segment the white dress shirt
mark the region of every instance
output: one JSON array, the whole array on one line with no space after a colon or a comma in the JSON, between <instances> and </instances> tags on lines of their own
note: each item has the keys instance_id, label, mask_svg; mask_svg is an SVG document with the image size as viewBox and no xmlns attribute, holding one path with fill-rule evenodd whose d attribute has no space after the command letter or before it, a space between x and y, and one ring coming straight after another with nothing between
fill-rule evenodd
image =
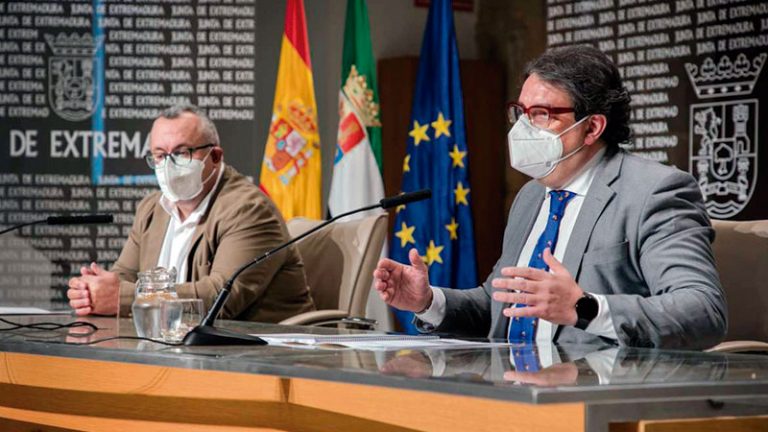
<instances>
[{"instance_id":1,"label":"white dress shirt","mask_svg":"<svg viewBox=\"0 0 768 432\"><path fill-rule=\"evenodd\" d=\"M581 172L572 179L562 190L567 190L577 195L567 204L559 229L558 240L555 247L554 256L558 261L562 262L573 229L585 198L596 172L596 167L605 154L604 147L583 167ZM539 210L538 216L521 252L516 267L527 267L539 237L544 232L548 219L549 212L550 188L546 188L545 198ZM607 301L603 295L592 294L597 300L599 308L598 314L585 331L596 335L614 339L618 339L612 321ZM438 326L444 318L446 313L446 302L444 292L432 286L433 301L427 310L416 316L421 320L434 326ZM556 326L545 320L539 318L536 340L537 344L548 344L552 342Z\"/></svg>"},{"instance_id":2,"label":"white dress shirt","mask_svg":"<svg viewBox=\"0 0 768 432\"><path fill-rule=\"evenodd\" d=\"M187 257L195 229L200 219L206 211L210 202L213 193L217 187L224 171L224 164L222 161L217 177L216 182L211 190L201 202L185 220L180 219L176 205L162 195L159 202L161 206L170 216L169 222L162 246L157 265L168 269L175 267L177 271L176 283L187 283L186 277L187 271Z\"/></svg>"}]
</instances>

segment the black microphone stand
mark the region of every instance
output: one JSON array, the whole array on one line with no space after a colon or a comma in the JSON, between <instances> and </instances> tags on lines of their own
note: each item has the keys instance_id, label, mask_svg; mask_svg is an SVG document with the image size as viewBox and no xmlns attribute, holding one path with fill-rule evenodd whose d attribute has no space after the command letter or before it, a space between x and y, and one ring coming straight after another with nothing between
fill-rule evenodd
<instances>
[{"instance_id":1,"label":"black microphone stand","mask_svg":"<svg viewBox=\"0 0 768 432\"><path fill-rule=\"evenodd\" d=\"M276 253L301 240L315 232L342 218L358 213L378 208L386 209L410 202L425 199L431 197L431 191L427 189L415 192L383 199L378 203L343 213L329 219L274 249L267 252L242 266L226 281L205 318L184 337L182 344L189 346L212 345L263 345L267 343L259 337L218 329L213 326L216 318L230 294L231 288L235 280L243 271L268 259Z\"/></svg>"},{"instance_id":2,"label":"black microphone stand","mask_svg":"<svg viewBox=\"0 0 768 432\"><path fill-rule=\"evenodd\" d=\"M347 216L381 207L381 204L375 204L338 215L329 219L274 249L268 251L262 255L240 267L225 283L208 313L201 323L190 331L183 340L183 344L188 346L209 345L263 345L267 342L258 337L215 328L213 325L217 316L228 298L235 280L243 271L268 259L275 254L327 226L337 220Z\"/></svg>"}]
</instances>

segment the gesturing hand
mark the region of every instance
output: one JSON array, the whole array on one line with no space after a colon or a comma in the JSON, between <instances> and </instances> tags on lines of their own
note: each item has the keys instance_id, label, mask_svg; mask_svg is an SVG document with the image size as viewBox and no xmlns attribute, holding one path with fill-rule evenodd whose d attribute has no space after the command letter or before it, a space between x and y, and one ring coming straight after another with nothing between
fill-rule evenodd
<instances>
[{"instance_id":1,"label":"gesturing hand","mask_svg":"<svg viewBox=\"0 0 768 432\"><path fill-rule=\"evenodd\" d=\"M432 376L432 363L429 358L424 352L418 351L411 351L403 350L403 354L399 352L378 369L384 374L403 375L412 378L427 378Z\"/></svg>"},{"instance_id":2,"label":"gesturing hand","mask_svg":"<svg viewBox=\"0 0 768 432\"><path fill-rule=\"evenodd\" d=\"M578 367L573 363L561 363L555 364L550 367L534 372L508 371L504 373L503 379L506 381L513 381L526 384L531 384L539 386L556 386L572 384L577 381L579 374Z\"/></svg>"},{"instance_id":3,"label":"gesturing hand","mask_svg":"<svg viewBox=\"0 0 768 432\"><path fill-rule=\"evenodd\" d=\"M429 286L428 269L416 249L410 249L409 254L410 266L404 265L389 259L382 259L378 264L373 274L375 279L375 287L382 299L388 304L399 309L414 312L420 312L427 308L432 302L432 292Z\"/></svg>"},{"instance_id":4,"label":"gesturing hand","mask_svg":"<svg viewBox=\"0 0 768 432\"><path fill-rule=\"evenodd\" d=\"M515 307L504 309L503 314L508 317L534 317L544 319L555 324L564 325L575 325L577 320L575 305L579 298L583 297L583 291L576 282L566 268L546 249L543 255L544 261L550 268L551 272L527 267L507 267L502 269L501 274L505 277L493 279L492 286L499 290L493 293L493 299L500 302L512 304L523 304L529 307Z\"/></svg>"}]
</instances>

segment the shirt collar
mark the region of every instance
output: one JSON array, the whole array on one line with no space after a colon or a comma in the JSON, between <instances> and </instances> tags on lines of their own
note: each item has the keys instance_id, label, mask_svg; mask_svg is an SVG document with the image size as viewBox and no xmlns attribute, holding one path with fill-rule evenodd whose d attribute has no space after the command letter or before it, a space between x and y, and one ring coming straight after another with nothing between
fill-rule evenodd
<instances>
[{"instance_id":1,"label":"shirt collar","mask_svg":"<svg viewBox=\"0 0 768 432\"><path fill-rule=\"evenodd\" d=\"M582 167L581 171L568 182L561 190L566 190L580 196L585 196L596 174L596 168L599 162L603 157L606 152L607 147L603 147ZM547 195L552 189L547 186L546 191Z\"/></svg>"},{"instance_id":2,"label":"shirt collar","mask_svg":"<svg viewBox=\"0 0 768 432\"><path fill-rule=\"evenodd\" d=\"M181 226L192 225L196 225L206 210L214 192L217 188L222 178L225 167L224 161L222 161L216 181L213 187L206 196L187 218L182 222L178 215L176 204L167 199L165 196L162 196L159 202L161 206L171 217L173 221Z\"/></svg>"}]
</instances>

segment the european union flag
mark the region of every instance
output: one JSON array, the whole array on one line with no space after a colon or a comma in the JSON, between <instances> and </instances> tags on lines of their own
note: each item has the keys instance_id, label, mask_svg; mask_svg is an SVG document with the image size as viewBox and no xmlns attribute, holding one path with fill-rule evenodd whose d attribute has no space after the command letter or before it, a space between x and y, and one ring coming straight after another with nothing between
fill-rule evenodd
<instances>
[{"instance_id":1,"label":"european union flag","mask_svg":"<svg viewBox=\"0 0 768 432\"><path fill-rule=\"evenodd\" d=\"M432 0L422 46L411 118L412 129L409 133L407 152L403 165L402 191L409 192L425 188L432 189L432 199L398 207L390 253L391 259L408 264L408 251L415 246L429 268L430 283L434 286L461 288L477 287L476 265L472 219L470 205L470 187L468 179L468 162L459 67L459 60L450 0ZM396 315L407 332L416 333L410 312L396 311Z\"/></svg>"}]
</instances>

